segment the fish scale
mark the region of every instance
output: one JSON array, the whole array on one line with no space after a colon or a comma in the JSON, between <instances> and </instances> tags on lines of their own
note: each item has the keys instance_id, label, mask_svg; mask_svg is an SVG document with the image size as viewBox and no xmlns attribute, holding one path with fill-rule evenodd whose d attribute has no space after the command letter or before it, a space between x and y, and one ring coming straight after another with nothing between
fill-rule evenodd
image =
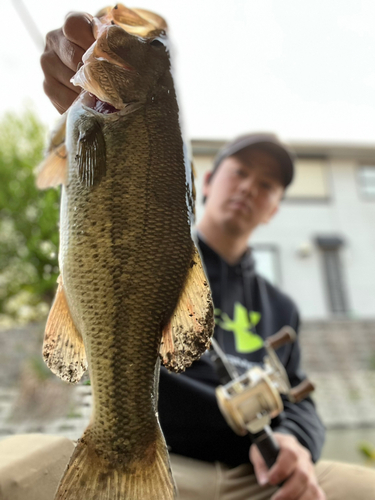
<instances>
[{"instance_id":1,"label":"fish scale","mask_svg":"<svg viewBox=\"0 0 375 500\"><path fill-rule=\"evenodd\" d=\"M61 129L52 142L49 155L40 168L37 184L43 188L62 183L59 260L61 273L56 297L47 322L44 343L44 357L52 371L68 382L77 382L88 365L93 395L93 411L89 425L78 443L58 488L55 500L105 500L172 500L175 494L166 445L157 417L158 378L161 360L168 369L180 372L200 356L208 346L214 327L212 299L199 255L191 236L190 227L193 197L190 169L186 165L168 51L162 42L164 31L154 26L149 39L126 33L121 24L132 11L120 5L115 11L106 11L104 24L95 24L100 57L96 57L95 44L84 57L84 64L72 80L85 88L67 113L65 147L68 161L62 162ZM160 23L160 16L152 15L153 22ZM122 66L121 53L127 58ZM154 37L159 41L153 46Z\"/></svg>"},{"instance_id":2,"label":"fish scale","mask_svg":"<svg viewBox=\"0 0 375 500\"><path fill-rule=\"evenodd\" d=\"M144 115L140 114L129 124L124 134L122 130L112 136L115 144L133 144L129 154L124 154L121 169L117 168L118 154L115 147L108 147L107 170L112 187L100 186L84 200L85 206L96 205L96 192L102 190L109 194L101 197L110 201L108 207L102 201L99 212L109 212L110 225L105 234L108 241L105 246L111 250L106 257L106 268L111 270L111 290L115 292L113 314L102 323L112 323L111 333L103 326L103 337L107 342L112 337L112 345L108 347L112 363L110 381L103 380L103 357L95 355L97 347L89 332L82 331L87 351L91 353L89 363L96 411L103 416L102 404L105 408L115 408L118 426L112 429L112 434L123 435L130 443L142 448L141 453L155 438L155 418L151 398L155 367L161 335L162 319L170 315L177 301L192 250L192 246L186 208L181 205L186 189L184 171L179 176L174 167L176 158L183 162L181 142L171 138L176 129L176 123L170 123L171 133L161 132L177 146L173 155L166 153L162 155L150 147L146 163L143 153L145 143L159 142L160 138L153 138L149 132L154 129L153 122L166 112L154 102L150 109L146 109ZM71 244L69 250L71 257L66 257L67 277L63 269L63 279L68 289L70 279L76 281L81 273L83 257L93 276L99 271L95 262L93 266L87 263L86 248L82 247L84 253L81 260L76 246ZM92 233L97 230L97 225L90 224L90 219L97 223L98 215L96 210L84 213L81 220L79 205L75 211L73 206L68 211L77 227ZM107 452L111 449L112 436L102 430L101 425L94 421L91 425L89 433L95 441L97 449ZM98 319L91 317L91 289L87 286L79 290L79 297L85 296L88 300L77 313L84 323L91 324ZM144 205L138 197L145 182L147 199L147 183L153 183L152 191L158 190L158 200L149 199ZM153 209L152 205L158 201L164 205L176 206L176 213L168 218L168 225L162 212ZM111 393L101 396L102 405L96 402L96 387L106 390L115 380ZM142 429L149 429L150 439L140 445L137 435ZM116 405L117 395L124 386L127 394L123 405ZM128 431L124 419L133 412L128 408L134 408L134 414L139 416L130 420ZM68 190L83 190L77 180L71 183ZM135 455L139 452L126 447L123 452L129 455ZM128 343L130 338L134 346L130 352L123 344ZM173 177L173 190L169 186L168 177ZM168 268L164 269L166 252L168 256ZM174 283L174 287L165 288L164 283ZM103 298L107 296L107 290L100 289ZM165 241L170 248L170 241L174 242L173 249L166 248ZM133 237L129 239L129 229L134 231ZM137 262L134 257L134 248L137 248ZM145 386L140 388L139 381L143 379ZM109 413L104 413L104 421L109 418ZM95 376L96 371L101 374L98 381ZM159 172L162 167L163 171L162 182ZM95 303L101 304L98 294ZM154 324L150 323L150 316L155 319ZM99 370L95 365L100 358ZM122 236L126 228L126 241ZM139 342L134 341L138 334ZM82 199L81 193L77 198Z\"/></svg>"}]
</instances>

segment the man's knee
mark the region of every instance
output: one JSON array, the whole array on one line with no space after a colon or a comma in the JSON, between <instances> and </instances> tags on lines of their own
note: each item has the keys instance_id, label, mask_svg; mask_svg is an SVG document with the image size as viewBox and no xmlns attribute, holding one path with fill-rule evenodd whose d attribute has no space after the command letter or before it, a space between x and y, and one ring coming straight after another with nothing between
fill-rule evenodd
<instances>
[{"instance_id":1,"label":"man's knee","mask_svg":"<svg viewBox=\"0 0 375 500\"><path fill-rule=\"evenodd\" d=\"M329 461L322 460L316 464L316 472L319 484L324 491L328 500L375 500L375 469L368 467L349 463Z\"/></svg>"}]
</instances>

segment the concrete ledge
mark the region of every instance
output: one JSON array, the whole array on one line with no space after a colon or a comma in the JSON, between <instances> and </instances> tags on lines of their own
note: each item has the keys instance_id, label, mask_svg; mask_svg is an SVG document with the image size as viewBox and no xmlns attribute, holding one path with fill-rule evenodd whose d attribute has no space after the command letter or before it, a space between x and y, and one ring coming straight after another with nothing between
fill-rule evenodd
<instances>
[{"instance_id":1,"label":"concrete ledge","mask_svg":"<svg viewBox=\"0 0 375 500\"><path fill-rule=\"evenodd\" d=\"M74 448L74 443L65 437L39 434L26 434L9 437L0 442L0 500L53 500L58 483L63 473Z\"/></svg>"}]
</instances>

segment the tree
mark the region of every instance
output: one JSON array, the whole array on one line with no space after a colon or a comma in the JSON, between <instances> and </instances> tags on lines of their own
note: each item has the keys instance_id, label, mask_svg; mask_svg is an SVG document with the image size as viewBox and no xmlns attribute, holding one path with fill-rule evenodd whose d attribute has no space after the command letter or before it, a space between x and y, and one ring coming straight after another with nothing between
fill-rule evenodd
<instances>
[{"instance_id":1,"label":"tree","mask_svg":"<svg viewBox=\"0 0 375 500\"><path fill-rule=\"evenodd\" d=\"M37 319L46 314L54 294L58 272L57 262L58 232L59 191L51 189L42 192L36 188L34 170L43 157L43 152L46 136L46 130L33 111L27 110L20 116L8 114L0 121L0 324L9 323L10 319L16 322L23 322Z\"/></svg>"}]
</instances>

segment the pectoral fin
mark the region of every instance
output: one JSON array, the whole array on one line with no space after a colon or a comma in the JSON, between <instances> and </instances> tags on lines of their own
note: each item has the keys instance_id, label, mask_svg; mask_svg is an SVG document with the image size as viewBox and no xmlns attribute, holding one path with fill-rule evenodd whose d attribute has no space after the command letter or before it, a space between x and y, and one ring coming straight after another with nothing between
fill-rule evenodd
<instances>
[{"instance_id":1,"label":"pectoral fin","mask_svg":"<svg viewBox=\"0 0 375 500\"><path fill-rule=\"evenodd\" d=\"M78 146L76 159L78 166L78 175L81 181L86 187L90 187L99 182L106 173L106 150L105 141L101 125L97 120L87 117L81 122L79 129L80 132L78 140Z\"/></svg>"},{"instance_id":2,"label":"pectoral fin","mask_svg":"<svg viewBox=\"0 0 375 500\"><path fill-rule=\"evenodd\" d=\"M195 360L199 358L209 346L214 327L214 318L213 305L209 285L206 277L198 250L195 248L183 291L180 296L179 302L169 322L164 328L160 352L163 365L168 369L175 372L182 372Z\"/></svg>"},{"instance_id":3,"label":"pectoral fin","mask_svg":"<svg viewBox=\"0 0 375 500\"><path fill-rule=\"evenodd\" d=\"M65 146L66 114L64 114L61 118L52 134L51 135L50 142L45 159L42 162L37 168L36 173L37 178L36 182L38 189L46 189L50 187L56 187L61 184L66 184L67 174L67 154Z\"/></svg>"},{"instance_id":4,"label":"pectoral fin","mask_svg":"<svg viewBox=\"0 0 375 500\"><path fill-rule=\"evenodd\" d=\"M58 288L55 299L48 317L45 333L43 348L43 356L46 363L53 373L60 377L63 380L71 383L75 383L79 381L87 368L87 363L85 350L82 337L75 325L71 316L62 282L61 275L58 279Z\"/></svg>"}]
</instances>

